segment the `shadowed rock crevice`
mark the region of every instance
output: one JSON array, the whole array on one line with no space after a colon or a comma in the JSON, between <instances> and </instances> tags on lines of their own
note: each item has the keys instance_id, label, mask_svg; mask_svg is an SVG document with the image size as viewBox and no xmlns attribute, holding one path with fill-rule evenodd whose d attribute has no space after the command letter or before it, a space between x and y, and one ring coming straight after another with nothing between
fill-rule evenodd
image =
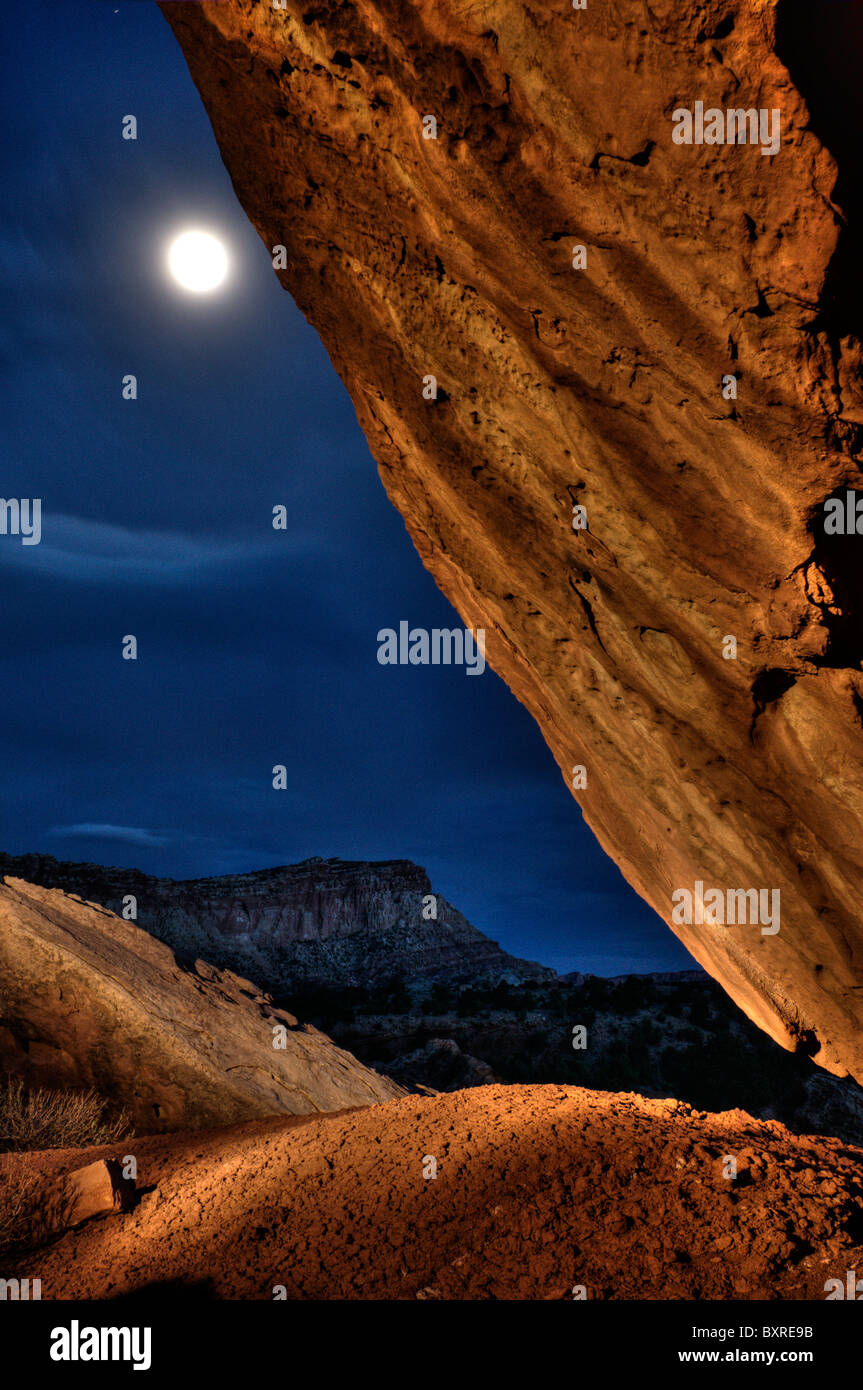
<instances>
[{"instance_id":1,"label":"shadowed rock crevice","mask_svg":"<svg viewBox=\"0 0 863 1390\"><path fill-rule=\"evenodd\" d=\"M863 660L863 530L863 515L857 516L855 499L863 500L863 475L859 474L834 489L814 510L810 519L813 547L807 574L807 583L812 600L819 608L829 636L824 652L812 658L817 666L860 670ZM856 532L859 518L861 533Z\"/></svg>"},{"instance_id":2,"label":"shadowed rock crevice","mask_svg":"<svg viewBox=\"0 0 863 1390\"><path fill-rule=\"evenodd\" d=\"M863 153L860 146L863 127L863 8L854 0L836 0L813 7L808 0L780 0L777 11L776 50L808 105L813 130L837 160L838 172L832 196L840 210L842 233L828 276L818 321L837 341L849 334L859 337L863 329L863 273L860 262L861 232L863 228Z\"/></svg>"}]
</instances>

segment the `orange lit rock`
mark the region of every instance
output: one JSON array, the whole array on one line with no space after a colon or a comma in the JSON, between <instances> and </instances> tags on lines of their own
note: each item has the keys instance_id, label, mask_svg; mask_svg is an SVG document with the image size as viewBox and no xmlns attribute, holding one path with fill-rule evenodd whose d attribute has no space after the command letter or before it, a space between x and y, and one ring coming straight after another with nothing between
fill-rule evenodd
<instances>
[{"instance_id":1,"label":"orange lit rock","mask_svg":"<svg viewBox=\"0 0 863 1390\"><path fill-rule=\"evenodd\" d=\"M160 1136L136 1141L142 1183L153 1188L124 1219L83 1225L31 1259L45 1299L87 1299L136 1293L162 1285L220 1299L573 1299L824 1299L826 1282L863 1268L859 1213L861 1151L834 1139L797 1137L776 1122L759 1122L740 1110L708 1115L680 1102L554 1086L486 1086L436 1097L410 1097L337 1115L275 1118L200 1133ZM49 1154L27 1155L29 1168L55 1171L65 1159Z\"/></svg>"},{"instance_id":2,"label":"orange lit rock","mask_svg":"<svg viewBox=\"0 0 863 1390\"><path fill-rule=\"evenodd\" d=\"M833 195L837 168L777 50L774 0L629 3L459 5L450 0L286 0L286 9L243 1L162 6L182 46L240 199L289 290L322 337L423 562L470 627L486 629L488 659L537 720L569 785L574 766L587 768L587 786L576 791L587 821L637 891L670 923L673 892L695 885L780 890L781 930L768 936L752 925L675 924L679 937L757 1023L787 1048L803 1048L828 1070L863 1077L860 885L863 866L863 624L859 610L861 555L852 537L828 545L818 525L828 495L863 483L858 465L863 411L855 317L861 304ZM706 106L781 111L781 150L764 156L758 145L675 144L674 110ZM421 393L428 375L439 383L435 400Z\"/></svg>"},{"instance_id":3,"label":"orange lit rock","mask_svg":"<svg viewBox=\"0 0 863 1390\"><path fill-rule=\"evenodd\" d=\"M117 1211L128 1211L134 1202L135 1181L123 1177L121 1166L116 1160L99 1159L83 1167L69 1172L62 1178L53 1180L46 1193L44 1209L49 1227L56 1230L72 1227L90 1219Z\"/></svg>"}]
</instances>

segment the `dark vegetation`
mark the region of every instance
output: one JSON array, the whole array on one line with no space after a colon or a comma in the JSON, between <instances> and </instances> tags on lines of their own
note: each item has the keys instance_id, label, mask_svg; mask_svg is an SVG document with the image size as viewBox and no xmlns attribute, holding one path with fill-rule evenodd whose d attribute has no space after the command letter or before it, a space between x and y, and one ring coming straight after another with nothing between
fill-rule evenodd
<instances>
[{"instance_id":1,"label":"dark vegetation","mask_svg":"<svg viewBox=\"0 0 863 1390\"><path fill-rule=\"evenodd\" d=\"M459 988L436 982L425 990L411 989L398 977L373 990L304 989L279 1001L281 1005L327 1032L366 1063L382 1071L400 1056L422 1048L432 1038L453 1038L463 1051L487 1062L501 1081L511 1083L570 1083L597 1089L672 1096L711 1111L740 1108L765 1118L778 1118L793 1128L818 1130L809 1090L816 1070L807 1057L786 1052L751 1023L713 981L658 983L649 977L630 976L616 982L592 976L577 984L467 984ZM847 1138L862 1142L863 1091L852 1082L835 1081L821 1073L823 1086L836 1088L839 1106L850 1110ZM587 1028L587 1045L582 1051L572 1048L574 1026Z\"/></svg>"}]
</instances>

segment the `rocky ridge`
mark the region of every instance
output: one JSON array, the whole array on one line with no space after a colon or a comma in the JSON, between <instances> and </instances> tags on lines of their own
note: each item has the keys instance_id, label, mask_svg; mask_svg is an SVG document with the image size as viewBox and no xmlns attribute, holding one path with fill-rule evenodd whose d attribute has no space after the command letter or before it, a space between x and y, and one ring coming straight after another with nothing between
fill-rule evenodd
<instances>
[{"instance_id":1,"label":"rocky ridge","mask_svg":"<svg viewBox=\"0 0 863 1390\"><path fill-rule=\"evenodd\" d=\"M183 968L169 947L101 907L66 894L9 878L0 883L0 1062L4 1071L23 1075L30 1085L90 1088L126 1112L143 1132L229 1123L271 1114L304 1114L372 1104L401 1094L400 1086L368 1069L317 1030L276 1007L256 985L199 960Z\"/></svg>"},{"instance_id":2,"label":"rocky ridge","mask_svg":"<svg viewBox=\"0 0 863 1390\"><path fill-rule=\"evenodd\" d=\"M400 975L409 986L440 982L554 980L554 970L511 956L473 926L442 895L434 894L425 870L409 861L366 862L316 858L294 865L248 873L179 881L152 877L135 870L61 862L45 855L0 856L0 872L85 897L122 916L127 895L135 897L136 923L186 957L199 955L216 965L248 973L270 992L320 984L328 988L371 987Z\"/></svg>"}]
</instances>

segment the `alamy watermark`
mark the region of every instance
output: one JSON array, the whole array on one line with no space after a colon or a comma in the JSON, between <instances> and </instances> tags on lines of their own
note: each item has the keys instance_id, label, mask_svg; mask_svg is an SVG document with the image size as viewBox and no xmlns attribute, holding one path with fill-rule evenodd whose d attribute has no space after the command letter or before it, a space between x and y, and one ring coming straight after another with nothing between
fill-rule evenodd
<instances>
[{"instance_id":1,"label":"alamy watermark","mask_svg":"<svg viewBox=\"0 0 863 1390\"><path fill-rule=\"evenodd\" d=\"M827 1297L826 1301L840 1300L863 1301L863 1279L858 1279L855 1271L846 1271L844 1283L840 1278L829 1278L823 1286Z\"/></svg>"},{"instance_id":2,"label":"alamy watermark","mask_svg":"<svg viewBox=\"0 0 863 1390\"><path fill-rule=\"evenodd\" d=\"M397 631L392 628L380 629L377 635L378 648L377 659L381 665L464 665L468 675L481 675L485 669L485 630L477 629L475 633L468 629L438 629L410 628L409 622L402 620Z\"/></svg>"},{"instance_id":3,"label":"alamy watermark","mask_svg":"<svg viewBox=\"0 0 863 1390\"><path fill-rule=\"evenodd\" d=\"M0 498L0 536L11 535L20 536L23 545L38 545L41 540L42 499L10 499Z\"/></svg>"},{"instance_id":4,"label":"alamy watermark","mask_svg":"<svg viewBox=\"0 0 863 1390\"><path fill-rule=\"evenodd\" d=\"M41 1301L41 1278L29 1279L29 1277L15 1278L0 1278L0 1301Z\"/></svg>"},{"instance_id":5,"label":"alamy watermark","mask_svg":"<svg viewBox=\"0 0 863 1390\"><path fill-rule=\"evenodd\" d=\"M854 489L847 489L844 498L836 496L826 499L823 505L825 515L824 522L824 535L854 535L863 534L863 493L859 497Z\"/></svg>"},{"instance_id":6,"label":"alamy watermark","mask_svg":"<svg viewBox=\"0 0 863 1390\"><path fill-rule=\"evenodd\" d=\"M761 145L762 156L774 156L779 152L781 140L781 109L732 108L725 111L718 108L705 109L703 101L696 101L694 109L678 108L673 113L672 141L677 144L697 145L742 144Z\"/></svg>"},{"instance_id":7,"label":"alamy watermark","mask_svg":"<svg viewBox=\"0 0 863 1390\"><path fill-rule=\"evenodd\" d=\"M109 1327L81 1326L78 1320L73 1319L69 1326L57 1326L51 1331L50 1359L54 1361L118 1361L131 1362L134 1371L150 1369L152 1362L152 1329L148 1327Z\"/></svg>"},{"instance_id":8,"label":"alamy watermark","mask_svg":"<svg viewBox=\"0 0 863 1390\"><path fill-rule=\"evenodd\" d=\"M710 888L705 893L703 880L696 880L693 891L681 888L675 890L672 895L672 923L676 925L710 925L761 924L761 935L775 935L780 929L780 889L730 889Z\"/></svg>"}]
</instances>

